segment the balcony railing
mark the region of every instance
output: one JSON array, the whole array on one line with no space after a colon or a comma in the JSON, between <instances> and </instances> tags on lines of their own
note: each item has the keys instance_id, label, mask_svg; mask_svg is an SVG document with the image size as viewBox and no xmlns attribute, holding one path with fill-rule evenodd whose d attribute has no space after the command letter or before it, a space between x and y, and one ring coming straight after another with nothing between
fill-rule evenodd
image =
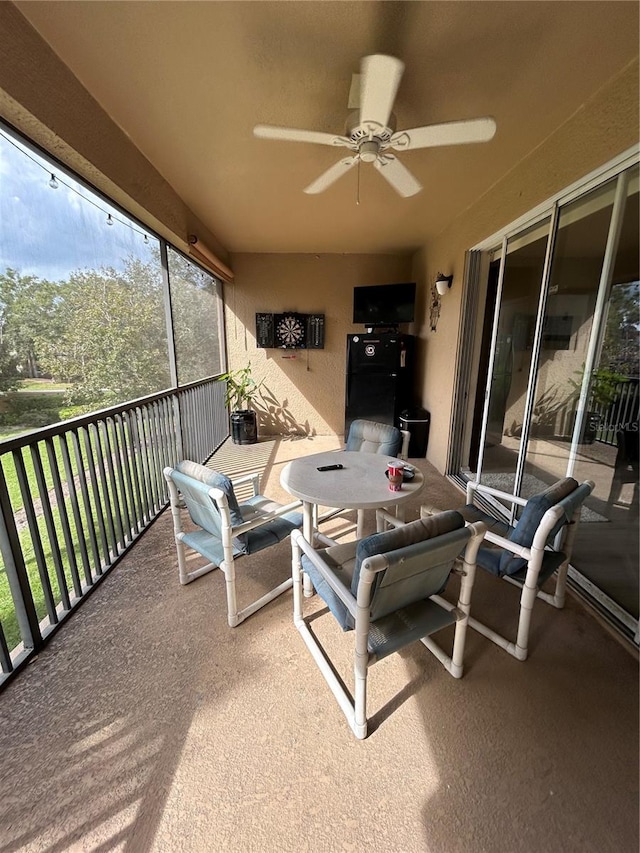
<instances>
[{"instance_id":1,"label":"balcony railing","mask_svg":"<svg viewBox=\"0 0 640 853\"><path fill-rule=\"evenodd\" d=\"M617 436L621 429L628 428L632 423L637 423L640 409L639 383L637 378L630 378L623 382L617 383L614 402L606 407L600 407L597 411L601 417L597 437L598 441L615 446L617 442Z\"/></svg>"},{"instance_id":2,"label":"balcony railing","mask_svg":"<svg viewBox=\"0 0 640 853\"><path fill-rule=\"evenodd\" d=\"M223 384L211 379L81 417L0 443L0 554L3 562L0 577L0 686L42 648L44 643L166 507L169 500L162 469L184 458L204 462L229 434Z\"/></svg>"}]
</instances>

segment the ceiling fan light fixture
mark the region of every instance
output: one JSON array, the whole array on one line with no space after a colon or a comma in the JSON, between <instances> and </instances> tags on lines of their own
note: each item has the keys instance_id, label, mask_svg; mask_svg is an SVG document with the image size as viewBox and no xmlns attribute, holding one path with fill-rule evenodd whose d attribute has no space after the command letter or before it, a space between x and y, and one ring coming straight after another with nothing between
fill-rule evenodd
<instances>
[{"instance_id":1,"label":"ceiling fan light fixture","mask_svg":"<svg viewBox=\"0 0 640 853\"><path fill-rule=\"evenodd\" d=\"M374 140L362 142L359 147L359 155L362 162L368 163L375 162L378 158L380 146L378 142Z\"/></svg>"}]
</instances>

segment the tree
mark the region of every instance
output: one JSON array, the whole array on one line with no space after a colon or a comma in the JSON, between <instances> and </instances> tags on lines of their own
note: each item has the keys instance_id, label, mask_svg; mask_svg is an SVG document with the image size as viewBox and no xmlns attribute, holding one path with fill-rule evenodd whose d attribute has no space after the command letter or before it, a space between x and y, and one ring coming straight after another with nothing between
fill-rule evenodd
<instances>
[{"instance_id":1,"label":"tree","mask_svg":"<svg viewBox=\"0 0 640 853\"><path fill-rule=\"evenodd\" d=\"M616 285L612 288L609 301L604 340L600 362L600 366L623 374L628 377L639 377L639 336L640 314L638 306L640 285L637 281L632 283Z\"/></svg>"},{"instance_id":2,"label":"tree","mask_svg":"<svg viewBox=\"0 0 640 853\"><path fill-rule=\"evenodd\" d=\"M38 349L42 341L55 337L58 332L55 322L55 303L58 285L34 276L20 276L16 270L9 268L0 277L0 349L5 354L0 356L4 384L11 382L14 386L20 376L38 376L40 371L38 360Z\"/></svg>"},{"instance_id":3,"label":"tree","mask_svg":"<svg viewBox=\"0 0 640 853\"><path fill-rule=\"evenodd\" d=\"M130 257L122 273L110 268L73 272L68 281L61 284L56 309L56 323L61 332L56 339L43 342L41 357L43 365L57 378L74 384L68 397L70 403L109 405L127 401L168 387L170 383L164 310L159 269Z\"/></svg>"},{"instance_id":4,"label":"tree","mask_svg":"<svg viewBox=\"0 0 640 853\"><path fill-rule=\"evenodd\" d=\"M215 279L187 259L172 250L169 254L169 264L172 310L174 325L174 336L179 382L183 384L217 374L221 369L218 304Z\"/></svg>"}]
</instances>

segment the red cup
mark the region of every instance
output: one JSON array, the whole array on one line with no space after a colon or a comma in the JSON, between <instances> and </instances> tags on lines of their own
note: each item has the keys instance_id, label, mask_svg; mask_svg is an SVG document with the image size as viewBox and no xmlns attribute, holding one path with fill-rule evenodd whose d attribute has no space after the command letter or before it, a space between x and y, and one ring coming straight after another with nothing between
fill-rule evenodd
<instances>
[{"instance_id":1,"label":"red cup","mask_svg":"<svg viewBox=\"0 0 640 853\"><path fill-rule=\"evenodd\" d=\"M392 491L400 491L402 486L404 466L402 462L394 461L387 464L387 473L389 484L389 489Z\"/></svg>"}]
</instances>

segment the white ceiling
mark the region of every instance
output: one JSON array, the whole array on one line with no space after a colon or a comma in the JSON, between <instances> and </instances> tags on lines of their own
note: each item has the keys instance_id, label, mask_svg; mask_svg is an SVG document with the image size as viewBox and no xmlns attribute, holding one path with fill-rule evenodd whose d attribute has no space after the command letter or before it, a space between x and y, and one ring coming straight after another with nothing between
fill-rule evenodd
<instances>
[{"instance_id":1,"label":"white ceiling","mask_svg":"<svg viewBox=\"0 0 640 853\"><path fill-rule=\"evenodd\" d=\"M102 2L19 1L15 5L186 203L230 251L261 252L409 252L422 244L426 236L440 231L575 112L599 88L638 54L638 2L279 2ZM344 154L344 149L255 139L251 130L258 122L343 134L351 79L364 55L381 52L401 57L406 67L394 107L398 129L488 115L497 120L497 135L488 143L405 152L400 158L425 187L417 196L402 200L369 164L360 170L360 205L356 204L358 169L350 172L320 196L305 195L301 190Z\"/></svg>"}]
</instances>

